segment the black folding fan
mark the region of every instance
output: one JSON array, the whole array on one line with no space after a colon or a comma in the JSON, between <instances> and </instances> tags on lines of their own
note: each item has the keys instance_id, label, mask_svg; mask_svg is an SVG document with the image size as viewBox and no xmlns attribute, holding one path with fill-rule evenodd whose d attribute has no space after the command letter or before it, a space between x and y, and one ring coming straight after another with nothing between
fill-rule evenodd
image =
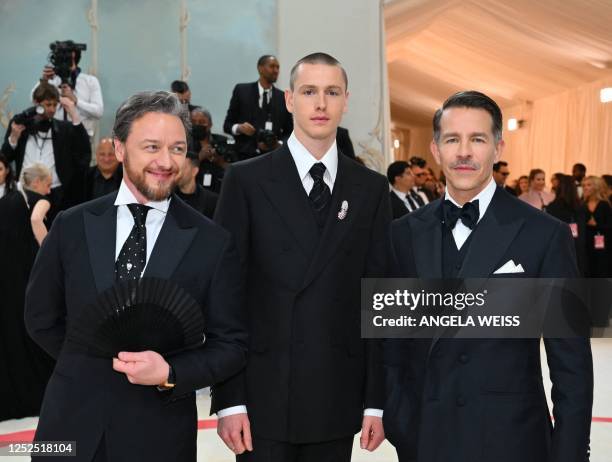
<instances>
[{"instance_id":1,"label":"black folding fan","mask_svg":"<svg viewBox=\"0 0 612 462\"><path fill-rule=\"evenodd\" d=\"M100 294L94 303L84 308L74 320L68 320L67 336L69 340L85 346L90 354L109 358L116 357L120 351L136 352L150 350L166 355L179 350L197 347L204 342L204 321L202 309L196 301L184 290L171 281L154 278L143 278L118 283Z\"/></svg>"}]
</instances>

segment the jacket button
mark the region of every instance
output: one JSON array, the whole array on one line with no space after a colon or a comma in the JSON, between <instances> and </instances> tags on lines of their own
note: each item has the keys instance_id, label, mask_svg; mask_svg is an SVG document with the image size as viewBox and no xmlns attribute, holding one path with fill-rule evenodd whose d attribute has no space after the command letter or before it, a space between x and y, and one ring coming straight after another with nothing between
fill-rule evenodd
<instances>
[{"instance_id":1,"label":"jacket button","mask_svg":"<svg viewBox=\"0 0 612 462\"><path fill-rule=\"evenodd\" d=\"M463 364L465 364L469 362L469 358L467 354L461 354L459 357L459 361Z\"/></svg>"},{"instance_id":2,"label":"jacket button","mask_svg":"<svg viewBox=\"0 0 612 462\"><path fill-rule=\"evenodd\" d=\"M463 396L459 396L456 401L456 403L458 407L462 407L466 405L466 401L464 397Z\"/></svg>"}]
</instances>

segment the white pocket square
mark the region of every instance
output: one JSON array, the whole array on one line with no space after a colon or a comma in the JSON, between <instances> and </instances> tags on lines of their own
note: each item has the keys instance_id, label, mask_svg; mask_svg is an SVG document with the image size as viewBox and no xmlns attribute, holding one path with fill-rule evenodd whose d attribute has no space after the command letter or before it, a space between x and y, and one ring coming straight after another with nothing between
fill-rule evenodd
<instances>
[{"instance_id":1,"label":"white pocket square","mask_svg":"<svg viewBox=\"0 0 612 462\"><path fill-rule=\"evenodd\" d=\"M504 274L521 273L525 272L521 264L516 265L513 260L510 260L496 270L493 274Z\"/></svg>"}]
</instances>

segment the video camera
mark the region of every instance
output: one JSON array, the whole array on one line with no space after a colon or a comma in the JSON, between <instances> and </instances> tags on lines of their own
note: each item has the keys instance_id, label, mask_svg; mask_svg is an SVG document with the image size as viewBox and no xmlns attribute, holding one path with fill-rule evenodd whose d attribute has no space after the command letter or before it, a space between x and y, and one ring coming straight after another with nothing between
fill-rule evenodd
<instances>
[{"instance_id":1,"label":"video camera","mask_svg":"<svg viewBox=\"0 0 612 462\"><path fill-rule=\"evenodd\" d=\"M219 156L223 157L228 162L234 162L239 158L233 144L228 143L228 139L223 136L212 134L201 125L193 125L191 133L194 147L199 152L201 148L201 141L206 139L210 136L209 142L211 146Z\"/></svg>"},{"instance_id":2,"label":"video camera","mask_svg":"<svg viewBox=\"0 0 612 462\"><path fill-rule=\"evenodd\" d=\"M74 89L75 83L71 72L72 60L72 52L79 51L83 51L87 48L86 44L75 43L71 40L64 41L57 41L50 43L49 47L51 51L48 56L49 62L53 64L55 73L57 75L61 78L62 84L67 84Z\"/></svg>"}]
</instances>

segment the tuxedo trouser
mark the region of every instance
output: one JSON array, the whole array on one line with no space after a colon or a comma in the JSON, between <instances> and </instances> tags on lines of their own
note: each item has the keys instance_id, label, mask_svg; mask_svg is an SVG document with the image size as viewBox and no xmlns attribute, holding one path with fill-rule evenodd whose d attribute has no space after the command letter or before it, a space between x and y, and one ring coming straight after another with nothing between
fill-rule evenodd
<instances>
[{"instance_id":1,"label":"tuxedo trouser","mask_svg":"<svg viewBox=\"0 0 612 462\"><path fill-rule=\"evenodd\" d=\"M236 456L236 462L350 462L353 442L353 437L349 437L320 443L296 444L284 442L274 441L253 437L253 451L244 453Z\"/></svg>"}]
</instances>

